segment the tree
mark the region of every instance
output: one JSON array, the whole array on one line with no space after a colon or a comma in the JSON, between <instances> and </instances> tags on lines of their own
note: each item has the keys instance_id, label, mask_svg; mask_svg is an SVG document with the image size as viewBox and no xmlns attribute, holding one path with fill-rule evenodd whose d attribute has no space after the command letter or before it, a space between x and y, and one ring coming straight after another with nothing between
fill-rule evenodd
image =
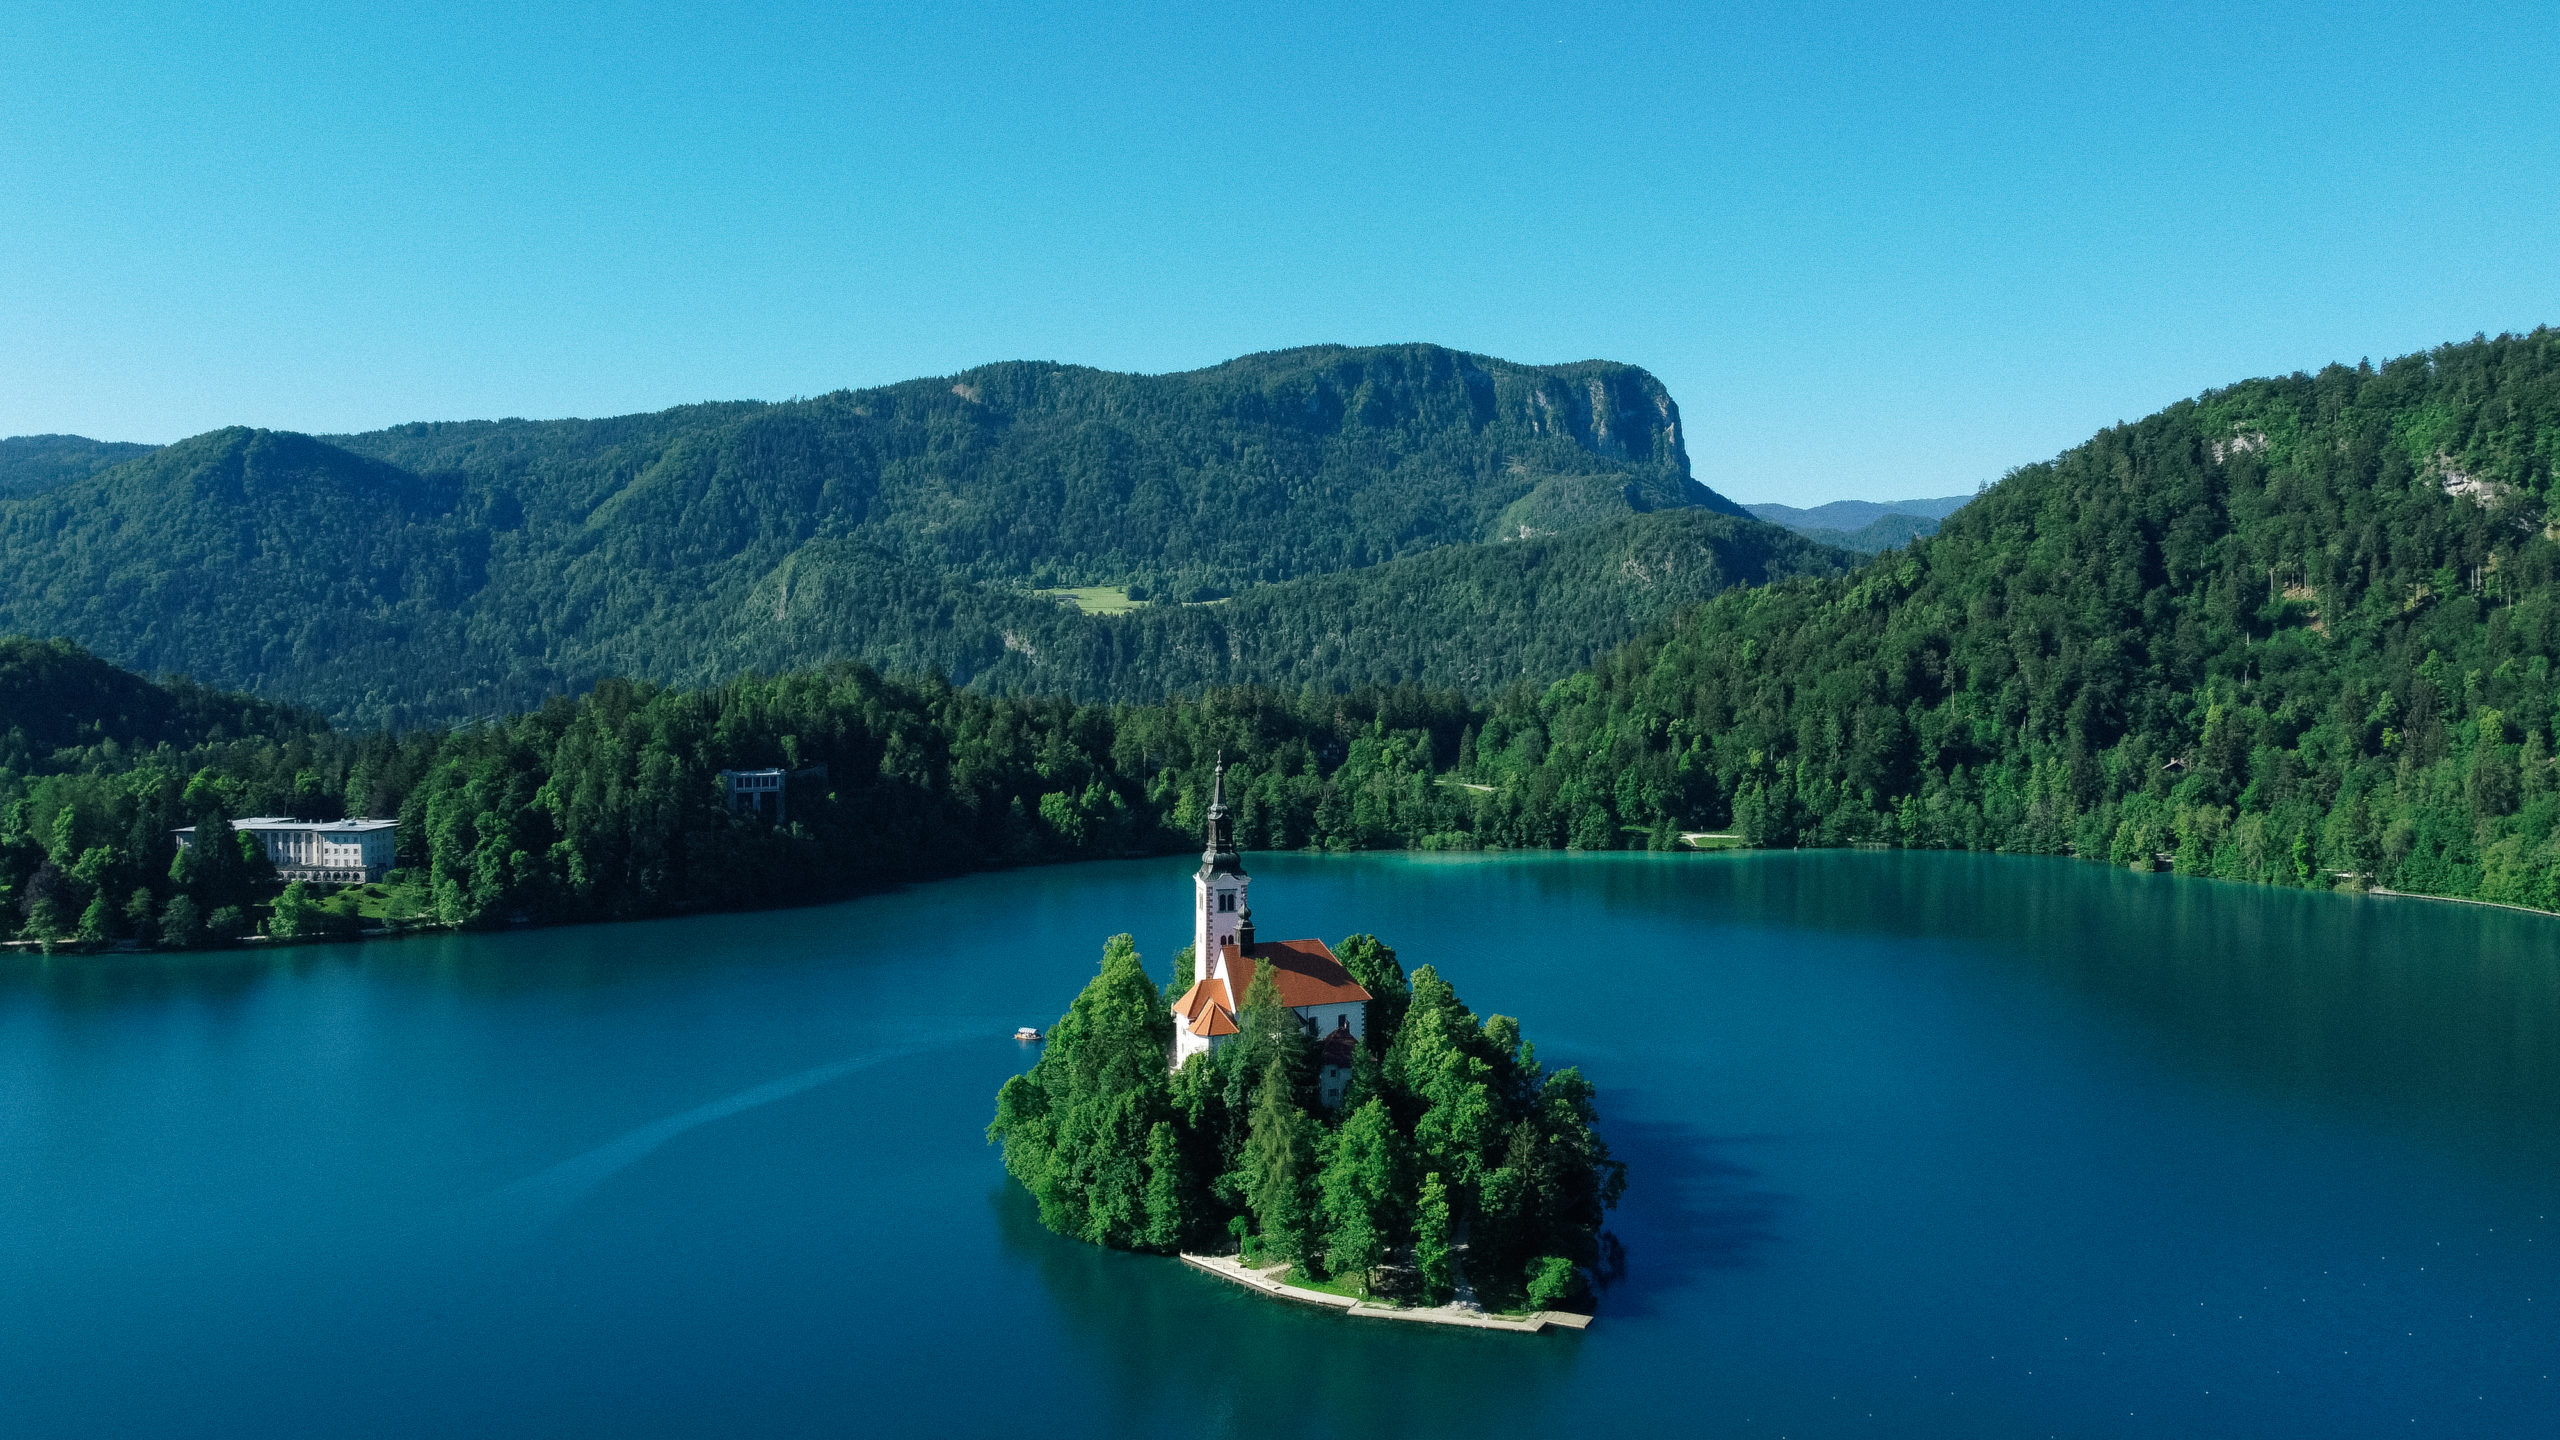
<instances>
[{"instance_id":1,"label":"tree","mask_svg":"<svg viewBox=\"0 0 2560 1440\"><path fill-rule=\"evenodd\" d=\"M1383 1065L1388 1083L1406 1098L1406 1109L1420 1108L1412 1124L1418 1163L1440 1173L1463 1194L1480 1183L1490 1154L1505 1126L1496 1061L1502 1058L1453 991L1431 966L1423 966L1413 976L1413 1003Z\"/></svg>"},{"instance_id":2,"label":"tree","mask_svg":"<svg viewBox=\"0 0 2560 1440\"><path fill-rule=\"evenodd\" d=\"M1554 1254L1584 1269L1596 1269L1600 1261L1599 1237L1607 1212L1616 1206L1627 1184L1625 1163L1615 1159L1598 1131L1596 1090L1575 1066L1546 1075L1528 1114L1516 1132L1509 1164L1517 1167L1523 1179L1518 1217L1507 1225L1517 1254Z\"/></svg>"},{"instance_id":3,"label":"tree","mask_svg":"<svg viewBox=\"0 0 2560 1440\"><path fill-rule=\"evenodd\" d=\"M1400 1026L1411 999L1407 978L1393 949L1372 934L1362 933L1346 937L1334 951L1354 980L1370 993L1364 1037L1369 1049L1383 1056Z\"/></svg>"},{"instance_id":4,"label":"tree","mask_svg":"<svg viewBox=\"0 0 2560 1440\"><path fill-rule=\"evenodd\" d=\"M1529 1305L1540 1310L1552 1309L1575 1298L1583 1288L1581 1275L1572 1262L1560 1256L1543 1256L1529 1263L1525 1286Z\"/></svg>"},{"instance_id":5,"label":"tree","mask_svg":"<svg viewBox=\"0 0 2560 1440\"><path fill-rule=\"evenodd\" d=\"M1408 1185L1406 1156L1385 1102L1374 1097L1350 1112L1329 1146L1321 1181L1327 1264L1337 1274L1359 1274L1364 1294L1387 1246L1401 1230L1401 1204Z\"/></svg>"},{"instance_id":6,"label":"tree","mask_svg":"<svg viewBox=\"0 0 2560 1440\"><path fill-rule=\"evenodd\" d=\"M298 880L288 883L273 903L268 932L278 938L303 938L312 933L318 920L320 905L305 882Z\"/></svg>"},{"instance_id":7,"label":"tree","mask_svg":"<svg viewBox=\"0 0 2560 1440\"><path fill-rule=\"evenodd\" d=\"M23 920L22 932L26 937L50 943L64 937L69 931L71 922L65 902L66 878L48 858L37 867L23 888L22 912Z\"/></svg>"},{"instance_id":8,"label":"tree","mask_svg":"<svg viewBox=\"0 0 2560 1440\"><path fill-rule=\"evenodd\" d=\"M136 887L130 891L122 910L123 932L146 939L155 932L152 922L158 899L149 887Z\"/></svg>"},{"instance_id":9,"label":"tree","mask_svg":"<svg viewBox=\"0 0 2560 1440\"><path fill-rule=\"evenodd\" d=\"M162 943L171 948L190 948L202 944L206 938L206 928L200 909L192 897L182 893L169 898L162 910L159 925L159 936Z\"/></svg>"},{"instance_id":10,"label":"tree","mask_svg":"<svg viewBox=\"0 0 2560 1440\"><path fill-rule=\"evenodd\" d=\"M1241 1115L1257 1102L1253 1093L1277 1067L1289 1102L1303 1109L1313 1102L1316 1071L1314 1046L1297 1016L1280 1001L1274 965L1256 965L1237 1017L1238 1035L1217 1052L1227 1076L1232 1108Z\"/></svg>"},{"instance_id":11,"label":"tree","mask_svg":"<svg viewBox=\"0 0 2560 1440\"><path fill-rule=\"evenodd\" d=\"M112 938L116 927L117 912L105 889L101 887L94 892L80 919L76 936L84 942L96 943Z\"/></svg>"},{"instance_id":12,"label":"tree","mask_svg":"<svg viewBox=\"0 0 2560 1440\"><path fill-rule=\"evenodd\" d=\"M1170 1115L1166 1061L1172 1038L1170 1013L1128 934L1109 939L1097 973L1055 1025L1031 1072L1011 1078L1000 1091L989 1140L1002 1143L1006 1168L1039 1200L1042 1222L1054 1231L1115 1248L1145 1248L1159 1243L1169 1216L1152 1181L1162 1172L1152 1151L1156 1125Z\"/></svg>"},{"instance_id":13,"label":"tree","mask_svg":"<svg viewBox=\"0 0 2560 1440\"><path fill-rule=\"evenodd\" d=\"M1413 1260L1427 1303L1446 1304L1454 1295L1455 1265L1449 1192L1439 1173L1426 1173L1416 1199L1414 1218Z\"/></svg>"},{"instance_id":14,"label":"tree","mask_svg":"<svg viewBox=\"0 0 2560 1440\"><path fill-rule=\"evenodd\" d=\"M1273 1058L1254 1090L1239 1187L1253 1216L1258 1237L1272 1251L1312 1271L1321 1257L1314 1241L1312 1190L1316 1172L1316 1125L1301 1104L1283 1061Z\"/></svg>"},{"instance_id":15,"label":"tree","mask_svg":"<svg viewBox=\"0 0 2560 1440\"><path fill-rule=\"evenodd\" d=\"M1194 1225L1194 1208L1189 1178L1172 1121L1158 1121L1149 1131L1147 1157L1146 1223L1143 1240L1144 1248L1165 1252L1179 1251Z\"/></svg>"}]
</instances>

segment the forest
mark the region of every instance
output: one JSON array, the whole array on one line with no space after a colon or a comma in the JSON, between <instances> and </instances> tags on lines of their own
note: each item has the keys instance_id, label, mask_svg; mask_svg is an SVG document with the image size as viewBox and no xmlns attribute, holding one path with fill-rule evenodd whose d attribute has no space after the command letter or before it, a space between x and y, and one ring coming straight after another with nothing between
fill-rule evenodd
<instances>
[{"instance_id":1,"label":"forest","mask_svg":"<svg viewBox=\"0 0 2560 1440\"><path fill-rule=\"evenodd\" d=\"M861 660L899 673L938 673L990 693L1057 695L1084 701L1140 702L1238 684L1335 691L1403 684L1484 693L1520 680L1540 686L1584 668L1605 652L1701 601L1732 587L1845 571L1851 557L1781 530L1696 507L1621 518L1506 542L1451 546L1361 569L1256 587L1214 604L1152 604L1123 615L1086 615L1058 602L978 586L955 591L858 544L808 547L753 592L713 669L770 671L835 659Z\"/></svg>"},{"instance_id":2,"label":"forest","mask_svg":"<svg viewBox=\"0 0 2560 1440\"><path fill-rule=\"evenodd\" d=\"M149 453L154 447L140 444L98 441L75 435L46 434L0 438L0 499L34 494L60 486Z\"/></svg>"},{"instance_id":3,"label":"forest","mask_svg":"<svg viewBox=\"0 0 2560 1440\"><path fill-rule=\"evenodd\" d=\"M997 866L1179 850L1198 827L1216 757L1227 755L1243 844L1259 848L1568 843L1574 833L1559 799L1532 782L1515 794L1473 790L1448 775L1471 754L1478 720L1538 712L1539 693L1518 686L1490 713L1457 694L1404 686L1337 693L1237 688L1150 706L1088 706L1051 698L990 696L844 664L688 692L617 681L516 716L445 730L336 732L308 713L139 680L63 643L11 642L47 663L0 666L0 755L0 921L31 941L188 945L356 926L352 900L314 914L297 891L280 932L270 911L284 897L254 848L176 847L172 831L253 815L398 817L398 869L373 898L372 918L473 926L611 919L811 901L882 884ZM727 810L717 771L778 766L797 771L781 826ZM126 696L115 716L78 723L66 719L103 693Z\"/></svg>"},{"instance_id":4,"label":"forest","mask_svg":"<svg viewBox=\"0 0 2560 1440\"><path fill-rule=\"evenodd\" d=\"M2560 442L2560 333L2540 329L2400 359L2236 385L2103 433L2053 461L2016 470L1926 537L1851 574L1723 595L1557 687L1533 743L1579 750L1590 780L1614 773L1619 821L1732 822L1761 846L1880 844L2079 855L2125 865L2293 886L2379 887L2551 908L2560 905L2560 790L2552 767L2560 530L2549 513Z\"/></svg>"},{"instance_id":5,"label":"forest","mask_svg":"<svg viewBox=\"0 0 2560 1440\"><path fill-rule=\"evenodd\" d=\"M2547 512L2560 443L2560 335L2539 331L2217 390L2008 475L1927 536L1845 575L1805 575L1718 594L1551 685L1221 687L1139 704L986 693L842 663L685 689L618 680L514 714L452 726L337 731L305 711L125 674L70 647L17 642L0 683L0 921L29 939L160 942L205 938L165 914L240 934L274 923L272 886L253 872L188 873L168 847L171 827L255 813L398 816L401 872L377 908L464 925L613 918L794 901L966 868L1179 849L1197 826L1213 757L1223 750L1247 848L1679 848L1682 834L1730 828L1760 847L1868 844L2041 853L2285 886L2379 888L2560 909L2560 772L2554 772L2555 527ZM828 776L798 783L780 829L724 811L716 771L778 765Z\"/></svg>"},{"instance_id":6,"label":"forest","mask_svg":"<svg viewBox=\"0 0 2560 1440\"><path fill-rule=\"evenodd\" d=\"M343 724L408 728L506 714L614 677L696 687L844 658L910 674L932 669L976 689L1136 701L1228 683L1440 682L1417 626L1329 663L1274 644L1247 658L1222 645L1216 602L1322 576L1336 584L1254 600L1279 629L1319 639L1346 602L1370 622L1421 595L1435 625L1457 625L1490 602L1500 623L1469 651L1471 673L1546 684L1732 576L1838 568L1848 559L1765 527L1691 478L1676 407L1653 376L1621 364L1526 367L1431 346L1279 351L1181 375L1139 376L1028 362L778 404L711 404L606 420L448 422L326 438L237 428L197 436L87 473L80 467L141 448L26 442L27 493L0 499L0 633L63 636L121 665L312 706ZM1644 552L1633 572L1592 550L1523 560L1499 544L1684 511L1732 518L1722 530L1658 528L1626 542ZM1030 592L1053 586L1124 586L1154 603L1123 622L1074 615ZM1472 559L1388 572L1455 547Z\"/></svg>"},{"instance_id":7,"label":"forest","mask_svg":"<svg viewBox=\"0 0 2560 1440\"><path fill-rule=\"evenodd\" d=\"M1393 950L1372 935L1348 936L1336 953L1371 997L1366 1037L1338 1106L1318 1103L1313 1044L1284 1005L1265 965L1246 991L1236 1037L1168 1072L1174 1020L1127 934L1109 940L1097 974L1051 1031L1037 1063L1002 1086L988 1134L1052 1231L1108 1247L1163 1252L1238 1244L1251 1264L1289 1263L1294 1284L1348 1281L1356 1292L1446 1304L1463 1282L1488 1309L1550 1308L1586 1297L1590 1281L1610 1267L1600 1226L1626 1185L1625 1169L1598 1134L1594 1087L1574 1068L1546 1071L1510 1016L1475 1017L1431 966L1406 976Z\"/></svg>"}]
</instances>

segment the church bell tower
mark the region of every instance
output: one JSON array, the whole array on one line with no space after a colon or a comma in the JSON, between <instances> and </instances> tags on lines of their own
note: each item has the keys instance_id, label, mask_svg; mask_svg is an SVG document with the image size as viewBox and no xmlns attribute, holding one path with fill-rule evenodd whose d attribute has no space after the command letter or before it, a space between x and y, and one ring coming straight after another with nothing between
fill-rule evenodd
<instances>
[{"instance_id":1,"label":"church bell tower","mask_svg":"<svg viewBox=\"0 0 2560 1440\"><path fill-rule=\"evenodd\" d=\"M1194 983L1211 975L1218 957L1227 945L1250 946L1253 942L1247 890L1250 883L1234 841L1233 814L1223 798L1223 759L1221 755L1213 772L1213 792L1206 816L1206 843L1195 883Z\"/></svg>"}]
</instances>

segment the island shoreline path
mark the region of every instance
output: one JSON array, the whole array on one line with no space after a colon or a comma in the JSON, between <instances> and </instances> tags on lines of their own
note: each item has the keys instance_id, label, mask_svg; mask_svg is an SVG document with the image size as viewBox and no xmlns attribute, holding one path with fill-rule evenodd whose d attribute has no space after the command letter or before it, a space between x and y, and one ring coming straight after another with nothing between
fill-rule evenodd
<instances>
[{"instance_id":1,"label":"island shoreline path","mask_svg":"<svg viewBox=\"0 0 2560 1440\"><path fill-rule=\"evenodd\" d=\"M1550 1328L1587 1329L1593 1317L1572 1312L1541 1311L1513 1320L1451 1305L1425 1308L1400 1308L1376 1305L1359 1299L1282 1284L1230 1257L1182 1252L1178 1258L1194 1268L1272 1297L1327 1307L1355 1317L1382 1319L1524 1333L1542 1333Z\"/></svg>"}]
</instances>

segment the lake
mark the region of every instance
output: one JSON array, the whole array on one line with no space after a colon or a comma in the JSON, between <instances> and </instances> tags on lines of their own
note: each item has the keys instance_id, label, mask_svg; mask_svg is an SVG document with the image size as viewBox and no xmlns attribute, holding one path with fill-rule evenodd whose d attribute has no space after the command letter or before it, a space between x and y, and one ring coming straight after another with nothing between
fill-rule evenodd
<instances>
[{"instance_id":1,"label":"lake","mask_svg":"<svg viewBox=\"0 0 2560 1440\"><path fill-rule=\"evenodd\" d=\"M0 961L0 1433L21 1436L1590 1435L1948 1436L2518 1436L2560 1427L2560 920L2418 900L2299 894L2007 856L1817 852L1705 856L1249 857L1265 935L1376 933L1448 977L1477 1012L1517 1014L1546 1063L1583 1066L1633 1184L1614 1223L1628 1260L1589 1333L1518 1337L1354 1321L1253 1296L1163 1259L1102 1253L1043 1233L982 1136L997 1085L1032 1058L1009 1032L1056 1017L1123 929L1160 976L1189 931L1188 858L986 874L800 911L232 955Z\"/></svg>"}]
</instances>

